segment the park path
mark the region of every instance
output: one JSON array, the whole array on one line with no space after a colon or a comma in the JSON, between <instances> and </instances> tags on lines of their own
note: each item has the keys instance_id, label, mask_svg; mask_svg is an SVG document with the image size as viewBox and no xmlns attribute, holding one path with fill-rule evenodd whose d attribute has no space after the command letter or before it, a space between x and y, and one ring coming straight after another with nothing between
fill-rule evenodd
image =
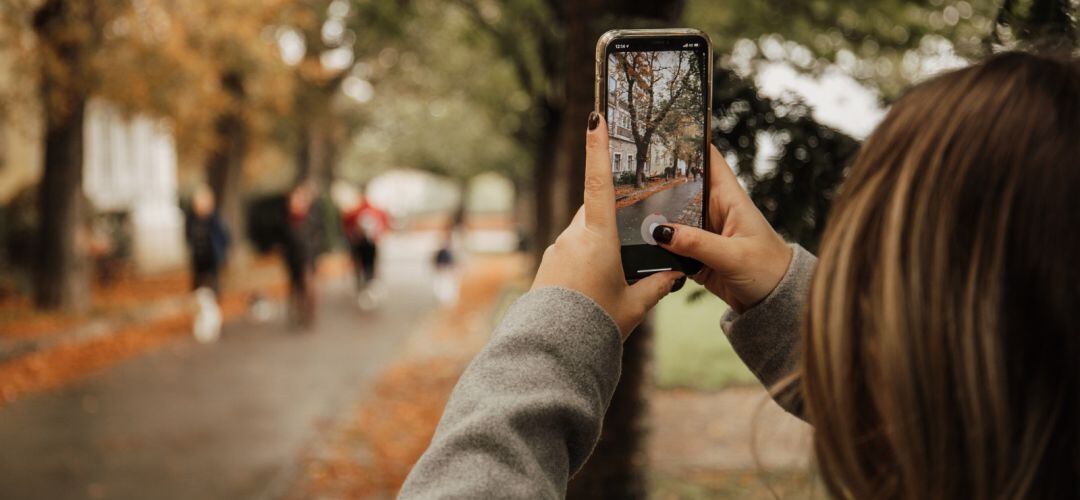
<instances>
[{"instance_id":1,"label":"park path","mask_svg":"<svg viewBox=\"0 0 1080 500\"><path fill-rule=\"evenodd\" d=\"M676 221L685 209L702 190L702 184L698 182L682 182L670 188L655 193L632 205L617 209L616 213L621 243L625 245L630 244L645 244L640 234L640 226L645 217L651 214L661 214L670 221Z\"/></svg>"},{"instance_id":2,"label":"park path","mask_svg":"<svg viewBox=\"0 0 1080 500\"><path fill-rule=\"evenodd\" d=\"M186 339L154 353L120 364L107 372L58 391L34 395L0 409L0 490L4 499L72 499L81 498L137 499L256 499L280 497L289 486L297 467L297 458L318 432L356 399L380 368L393 359L405 338L435 306L429 290L429 262L437 240L431 235L391 236L380 252L387 299L378 311L364 313L355 308L348 279L322 285L317 330L305 334L289 330L279 318L262 325L245 320L226 326L223 338L216 344L202 346Z\"/></svg>"}]
</instances>

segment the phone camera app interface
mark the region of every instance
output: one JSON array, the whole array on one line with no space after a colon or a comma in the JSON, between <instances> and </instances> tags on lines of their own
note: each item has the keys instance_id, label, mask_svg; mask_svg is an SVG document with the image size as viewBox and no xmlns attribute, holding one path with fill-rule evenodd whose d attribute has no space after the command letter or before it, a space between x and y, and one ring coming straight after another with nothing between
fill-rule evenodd
<instances>
[{"instance_id":1,"label":"phone camera app interface","mask_svg":"<svg viewBox=\"0 0 1080 500\"><path fill-rule=\"evenodd\" d=\"M611 169L615 186L617 222L622 245L656 245L650 234L656 225L671 222L695 226L701 226L705 165L704 136L705 103L703 83L707 71L704 52L700 49L680 50L637 50L620 43L607 57L607 120L609 125Z\"/></svg>"}]
</instances>

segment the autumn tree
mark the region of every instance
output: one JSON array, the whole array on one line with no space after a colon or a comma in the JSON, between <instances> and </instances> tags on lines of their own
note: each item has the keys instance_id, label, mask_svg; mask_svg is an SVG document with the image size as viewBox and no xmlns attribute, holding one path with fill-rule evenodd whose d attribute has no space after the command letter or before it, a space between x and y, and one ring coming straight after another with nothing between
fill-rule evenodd
<instances>
[{"instance_id":1,"label":"autumn tree","mask_svg":"<svg viewBox=\"0 0 1080 500\"><path fill-rule=\"evenodd\" d=\"M283 61L275 39L267 35L283 23L290 0L278 0L253 3L243 0L170 0L169 16L181 54L176 57L189 63L169 73L187 83L185 87L171 89L167 107L158 113L171 118L179 146L191 156L200 156L198 162L205 165L205 177L215 195L219 211L227 226L238 234L244 222L243 181L252 148L280 141L278 123L292 114L293 82L290 71ZM196 96L205 102L201 106L191 100ZM191 87L203 87L208 89L200 93Z\"/></svg>"},{"instance_id":2,"label":"autumn tree","mask_svg":"<svg viewBox=\"0 0 1080 500\"><path fill-rule=\"evenodd\" d=\"M361 106L364 122L363 130L352 139L339 171L340 176L361 183L392 168L405 166L462 181L482 173L494 171L518 184L527 179L531 172L527 155L507 130L518 118L515 112L499 113L487 110L501 108L516 111L528 105L526 96L516 89L512 68L497 57L499 50L486 41L477 39L468 18L460 10L450 9L441 0L414 0L415 15L406 26L406 42L388 46L395 52L393 69L382 73L374 85L361 87L365 101ZM484 62L483 73L477 75L477 62ZM367 72L384 71L380 67Z\"/></svg>"},{"instance_id":3,"label":"autumn tree","mask_svg":"<svg viewBox=\"0 0 1080 500\"><path fill-rule=\"evenodd\" d=\"M183 153L197 156L201 150L210 152L211 176L227 219L236 220L237 174L243 155L236 138L245 136L237 127L251 120L234 104L248 100L243 87L244 68L271 65L278 57L273 44L262 37L266 14L281 2L266 2L255 8L248 2L92 0L85 1L47 0L4 4L4 13L13 18L25 17L34 35L33 42L25 45L23 59L35 62L45 116L43 173L39 191L39 231L34 278L36 303L43 308L81 309L88 303L88 279L84 257L84 206L82 193L83 131L86 105L90 98L100 98L127 114L140 113L167 120ZM271 78L260 79L262 89L280 89ZM260 90L256 95L267 96L273 91Z\"/></svg>"},{"instance_id":4,"label":"autumn tree","mask_svg":"<svg viewBox=\"0 0 1080 500\"><path fill-rule=\"evenodd\" d=\"M709 106L701 101L702 83L699 76L688 92L683 92L674 106L679 112L669 114L667 119L660 123L656 135L671 154L671 164L668 168L677 173L680 161L684 161L686 169L685 175L689 175L691 170L703 164L702 142L706 133L702 108ZM699 58L691 58L689 62L691 73L700 75L703 69L702 65L705 61Z\"/></svg>"},{"instance_id":5,"label":"autumn tree","mask_svg":"<svg viewBox=\"0 0 1080 500\"><path fill-rule=\"evenodd\" d=\"M391 47L401 34L404 23L411 17L408 2L401 0L297 0L287 12L289 38L301 53L294 65L295 91L295 114L293 118L296 146L297 182L308 180L324 186L330 182L346 141L356 130L357 121L350 118L351 106L341 104L343 85L351 79L370 85L370 80L380 78L382 72L392 70L397 53Z\"/></svg>"},{"instance_id":6,"label":"autumn tree","mask_svg":"<svg viewBox=\"0 0 1080 500\"><path fill-rule=\"evenodd\" d=\"M94 52L103 42L102 34L107 23L116 15L115 6L109 2L77 2L61 0L47 0L32 12L32 27L37 36L40 88L45 111L44 156L43 172L38 197L40 223L35 270L35 302L39 307L79 310L88 305L87 270L80 250L85 243L80 231L84 206L81 192L83 157L83 124L87 102L95 79Z\"/></svg>"},{"instance_id":7,"label":"autumn tree","mask_svg":"<svg viewBox=\"0 0 1080 500\"><path fill-rule=\"evenodd\" d=\"M580 204L583 196L585 120L593 107L594 49L596 41L605 30L616 28L672 26L682 14L683 2L588 0L573 2L530 0L495 2L480 0L458 0L457 4L468 14L479 31L495 43L507 63L512 65L517 85L528 98L514 126L505 131L519 141L532 158L531 178L522 191L532 194L534 217L531 232L534 249L541 250L567 225ZM586 467L569 486L568 496L572 498L625 497L645 497L645 475L640 468L643 461L643 434L645 362L648 358L649 335L647 324L633 334L625 345L622 378L611 403L600 443Z\"/></svg>"},{"instance_id":8,"label":"autumn tree","mask_svg":"<svg viewBox=\"0 0 1080 500\"><path fill-rule=\"evenodd\" d=\"M650 161L650 153L655 135L669 119L678 104L687 93L696 93L700 96L701 84L699 75L694 73L690 54L684 51L677 51L673 53L653 52L621 52L611 55L615 59L618 76L616 92L625 95L630 122L630 128L636 147L635 168L635 187L643 188L646 180L646 163Z\"/></svg>"},{"instance_id":9,"label":"autumn tree","mask_svg":"<svg viewBox=\"0 0 1080 500\"><path fill-rule=\"evenodd\" d=\"M480 0L458 0L454 3L468 14L478 32L494 42L503 60L512 66L516 86L528 97L528 103L519 111L513 125L505 132L519 142L532 159L531 177L520 191L531 196L534 214L530 226L534 249L542 250L570 220L583 194L579 179L583 174L583 159L579 153L584 146L581 124L593 106L592 81L594 70L593 49L600 33L618 27L651 27L671 25L681 14L683 1L667 2L597 0L566 2L551 0L514 0L503 2ZM496 107L489 112L505 112L506 108Z\"/></svg>"}]
</instances>

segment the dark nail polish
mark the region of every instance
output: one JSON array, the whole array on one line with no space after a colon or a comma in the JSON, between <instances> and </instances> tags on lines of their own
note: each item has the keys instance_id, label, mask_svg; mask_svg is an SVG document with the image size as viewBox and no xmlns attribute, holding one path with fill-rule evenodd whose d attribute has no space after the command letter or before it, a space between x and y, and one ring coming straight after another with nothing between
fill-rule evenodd
<instances>
[{"instance_id":1,"label":"dark nail polish","mask_svg":"<svg viewBox=\"0 0 1080 500\"><path fill-rule=\"evenodd\" d=\"M669 244L672 240L674 236L675 230L672 226L664 225L658 225L653 229L652 236L658 243Z\"/></svg>"},{"instance_id":2,"label":"dark nail polish","mask_svg":"<svg viewBox=\"0 0 1080 500\"><path fill-rule=\"evenodd\" d=\"M686 276L683 276L674 281L671 290L672 293L677 291L683 288L687 280Z\"/></svg>"},{"instance_id":3,"label":"dark nail polish","mask_svg":"<svg viewBox=\"0 0 1080 500\"><path fill-rule=\"evenodd\" d=\"M599 114L594 111L591 111L588 120L588 130L591 131L595 129L599 125L600 119Z\"/></svg>"}]
</instances>

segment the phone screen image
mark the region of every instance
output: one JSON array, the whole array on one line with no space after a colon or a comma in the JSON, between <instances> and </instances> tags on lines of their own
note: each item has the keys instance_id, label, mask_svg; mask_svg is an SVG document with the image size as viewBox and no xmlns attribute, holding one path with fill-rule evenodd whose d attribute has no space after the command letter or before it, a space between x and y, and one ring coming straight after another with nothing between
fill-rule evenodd
<instances>
[{"instance_id":1,"label":"phone screen image","mask_svg":"<svg viewBox=\"0 0 1080 500\"><path fill-rule=\"evenodd\" d=\"M707 53L701 44L675 40L660 50L646 49L635 43L613 43L606 57L606 117L609 129L611 170L616 192L616 217L624 258L635 262L628 268L628 277L679 267L677 259L657 247L651 231L656 225L670 222L701 227L705 188L707 144L706 139Z\"/></svg>"}]
</instances>

